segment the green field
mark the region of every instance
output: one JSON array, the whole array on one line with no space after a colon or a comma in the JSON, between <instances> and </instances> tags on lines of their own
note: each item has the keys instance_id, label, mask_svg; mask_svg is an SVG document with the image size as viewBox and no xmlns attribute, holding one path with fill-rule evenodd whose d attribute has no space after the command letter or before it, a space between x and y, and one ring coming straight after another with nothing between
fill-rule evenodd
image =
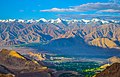
<instances>
[{"instance_id":1,"label":"green field","mask_svg":"<svg viewBox=\"0 0 120 77\"><path fill-rule=\"evenodd\" d=\"M48 67L53 69L60 70L71 71L75 71L79 73L80 74L84 75L86 77L91 77L97 73L95 72L102 70L98 67L100 67L100 64L95 62L62 62L58 63L55 63L54 62L55 66L50 66ZM67 76L66 75L66 77L67 77Z\"/></svg>"}]
</instances>

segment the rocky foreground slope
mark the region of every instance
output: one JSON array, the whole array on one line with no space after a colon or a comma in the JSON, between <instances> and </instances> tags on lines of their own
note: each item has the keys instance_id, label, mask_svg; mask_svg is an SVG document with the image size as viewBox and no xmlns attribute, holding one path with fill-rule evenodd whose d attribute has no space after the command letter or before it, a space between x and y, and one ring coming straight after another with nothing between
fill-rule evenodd
<instances>
[{"instance_id":1,"label":"rocky foreground slope","mask_svg":"<svg viewBox=\"0 0 120 77\"><path fill-rule=\"evenodd\" d=\"M103 68L104 68L104 70L96 75L95 77L120 77L120 58L115 56L112 57L108 59L109 63L111 63L111 66L110 64L106 64L100 67Z\"/></svg>"},{"instance_id":2,"label":"rocky foreground slope","mask_svg":"<svg viewBox=\"0 0 120 77\"><path fill-rule=\"evenodd\" d=\"M40 64L40 61L38 64L38 62L34 60L30 60L16 52L17 51L13 51L4 49L1 51L0 52L0 77L32 77L30 76L35 77L51 77L50 71L51 73L50 69L49 69L46 67Z\"/></svg>"},{"instance_id":3,"label":"rocky foreground slope","mask_svg":"<svg viewBox=\"0 0 120 77\"><path fill-rule=\"evenodd\" d=\"M105 69L105 70L95 76L96 77L120 77L120 63L115 63L113 64Z\"/></svg>"},{"instance_id":4,"label":"rocky foreground slope","mask_svg":"<svg viewBox=\"0 0 120 77\"><path fill-rule=\"evenodd\" d=\"M118 48L120 45L120 31L119 33L120 27L120 21L112 21L114 20L109 21L97 19L93 19L88 21L89 20L65 20L61 19L51 20L39 19L41 20L13 20L15 21L5 20L3 21L2 19L0 22L0 40L1 46L8 45L29 44L27 43L40 43L45 44L49 43L49 42L57 39L68 38L74 37L76 36L80 36L88 45L97 46L105 48ZM110 43L110 44L108 43L109 41Z\"/></svg>"}]
</instances>

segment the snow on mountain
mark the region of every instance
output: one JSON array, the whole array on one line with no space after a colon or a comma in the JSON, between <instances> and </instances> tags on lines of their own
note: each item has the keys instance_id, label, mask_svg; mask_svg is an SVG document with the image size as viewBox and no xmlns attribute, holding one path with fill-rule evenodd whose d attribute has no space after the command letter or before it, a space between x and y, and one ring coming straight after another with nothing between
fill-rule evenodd
<instances>
[{"instance_id":1,"label":"snow on mountain","mask_svg":"<svg viewBox=\"0 0 120 77\"><path fill-rule=\"evenodd\" d=\"M80 22L80 20L74 19L72 20L67 20L68 23L73 23Z\"/></svg>"},{"instance_id":2,"label":"snow on mountain","mask_svg":"<svg viewBox=\"0 0 120 77\"><path fill-rule=\"evenodd\" d=\"M0 20L0 22L13 22L17 20L15 19L10 19L6 20Z\"/></svg>"},{"instance_id":3,"label":"snow on mountain","mask_svg":"<svg viewBox=\"0 0 120 77\"><path fill-rule=\"evenodd\" d=\"M111 21L111 22L116 23L120 23L120 21L112 20Z\"/></svg>"},{"instance_id":4,"label":"snow on mountain","mask_svg":"<svg viewBox=\"0 0 120 77\"><path fill-rule=\"evenodd\" d=\"M54 19L50 19L51 20L47 20L49 21L47 22L54 23L55 20Z\"/></svg>"},{"instance_id":5,"label":"snow on mountain","mask_svg":"<svg viewBox=\"0 0 120 77\"><path fill-rule=\"evenodd\" d=\"M97 18L94 18L90 21L95 22L101 21L101 20Z\"/></svg>"},{"instance_id":6,"label":"snow on mountain","mask_svg":"<svg viewBox=\"0 0 120 77\"><path fill-rule=\"evenodd\" d=\"M51 23L60 23L64 21L68 21L63 19L58 18L57 19L53 19L47 20Z\"/></svg>"},{"instance_id":7,"label":"snow on mountain","mask_svg":"<svg viewBox=\"0 0 120 77\"><path fill-rule=\"evenodd\" d=\"M28 23L32 23L36 22L36 20L32 19L25 21Z\"/></svg>"},{"instance_id":8,"label":"snow on mountain","mask_svg":"<svg viewBox=\"0 0 120 77\"><path fill-rule=\"evenodd\" d=\"M22 22L22 23L26 21L22 19L20 19L16 21L21 22Z\"/></svg>"},{"instance_id":9,"label":"snow on mountain","mask_svg":"<svg viewBox=\"0 0 120 77\"><path fill-rule=\"evenodd\" d=\"M110 22L108 21L96 18L94 18L90 21L93 22L102 22L102 24L106 24Z\"/></svg>"},{"instance_id":10,"label":"snow on mountain","mask_svg":"<svg viewBox=\"0 0 120 77\"><path fill-rule=\"evenodd\" d=\"M81 23L82 21L86 23L86 24L90 22L90 20L83 19L82 18Z\"/></svg>"},{"instance_id":11,"label":"snow on mountain","mask_svg":"<svg viewBox=\"0 0 120 77\"><path fill-rule=\"evenodd\" d=\"M62 21L63 20L59 18L55 20L57 24L58 23L61 23Z\"/></svg>"},{"instance_id":12,"label":"snow on mountain","mask_svg":"<svg viewBox=\"0 0 120 77\"><path fill-rule=\"evenodd\" d=\"M35 21L37 22L48 22L45 18L41 18L37 20Z\"/></svg>"},{"instance_id":13,"label":"snow on mountain","mask_svg":"<svg viewBox=\"0 0 120 77\"><path fill-rule=\"evenodd\" d=\"M14 19L0 20L0 22L7 22L5 23L10 22L16 22L29 23L36 23L40 22L41 23L45 22L54 23L61 23L65 22L69 24L70 23L77 23L75 22L83 23L88 24L86 23L95 22L101 22L102 24L115 23L120 23L120 21L116 20L105 20L96 18L90 19L92 20L83 19L79 20L75 19L69 20L59 18L55 19L51 19L47 20L45 18L41 18L37 20L32 19L28 20L18 19L19 20Z\"/></svg>"},{"instance_id":14,"label":"snow on mountain","mask_svg":"<svg viewBox=\"0 0 120 77\"><path fill-rule=\"evenodd\" d=\"M0 20L0 22L5 22L7 20Z\"/></svg>"},{"instance_id":15,"label":"snow on mountain","mask_svg":"<svg viewBox=\"0 0 120 77\"><path fill-rule=\"evenodd\" d=\"M109 23L109 21L101 20L102 23L105 24Z\"/></svg>"},{"instance_id":16,"label":"snow on mountain","mask_svg":"<svg viewBox=\"0 0 120 77\"><path fill-rule=\"evenodd\" d=\"M16 19L10 19L7 21L12 22L16 21Z\"/></svg>"}]
</instances>

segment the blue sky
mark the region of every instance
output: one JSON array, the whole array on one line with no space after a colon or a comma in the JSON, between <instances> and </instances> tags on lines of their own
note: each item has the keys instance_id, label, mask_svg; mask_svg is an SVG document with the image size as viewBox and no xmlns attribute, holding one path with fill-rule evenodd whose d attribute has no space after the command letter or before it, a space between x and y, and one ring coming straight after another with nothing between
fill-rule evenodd
<instances>
[{"instance_id":1,"label":"blue sky","mask_svg":"<svg viewBox=\"0 0 120 77\"><path fill-rule=\"evenodd\" d=\"M51 19L55 19L59 17L59 18L70 19L75 18L73 19L88 18L92 18L94 17L112 19L120 19L120 0L0 0L0 19L10 19L8 18L15 19L20 19L18 18L25 19L37 19L42 18Z\"/></svg>"}]
</instances>

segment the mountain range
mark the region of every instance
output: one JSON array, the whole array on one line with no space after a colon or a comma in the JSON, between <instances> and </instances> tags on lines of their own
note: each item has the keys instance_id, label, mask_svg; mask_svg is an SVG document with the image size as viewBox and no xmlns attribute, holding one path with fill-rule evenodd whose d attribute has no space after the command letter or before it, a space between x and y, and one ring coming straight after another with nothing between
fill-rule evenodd
<instances>
[{"instance_id":1,"label":"mountain range","mask_svg":"<svg viewBox=\"0 0 120 77\"><path fill-rule=\"evenodd\" d=\"M90 20L80 19L82 20L69 20L61 19L59 18L54 20L54 19L47 20L43 18L42 18L38 20L31 19L31 20L13 19L4 20L0 20L0 45L3 46L15 45L24 44L34 43L49 44L54 41L65 39L73 38L74 40L74 37L79 37L80 39L75 40L78 41L82 41L86 44L91 46L95 46L105 48L116 48L118 49L120 45L120 31L119 33L120 27L120 21L116 20L103 20L95 18Z\"/></svg>"}]
</instances>

